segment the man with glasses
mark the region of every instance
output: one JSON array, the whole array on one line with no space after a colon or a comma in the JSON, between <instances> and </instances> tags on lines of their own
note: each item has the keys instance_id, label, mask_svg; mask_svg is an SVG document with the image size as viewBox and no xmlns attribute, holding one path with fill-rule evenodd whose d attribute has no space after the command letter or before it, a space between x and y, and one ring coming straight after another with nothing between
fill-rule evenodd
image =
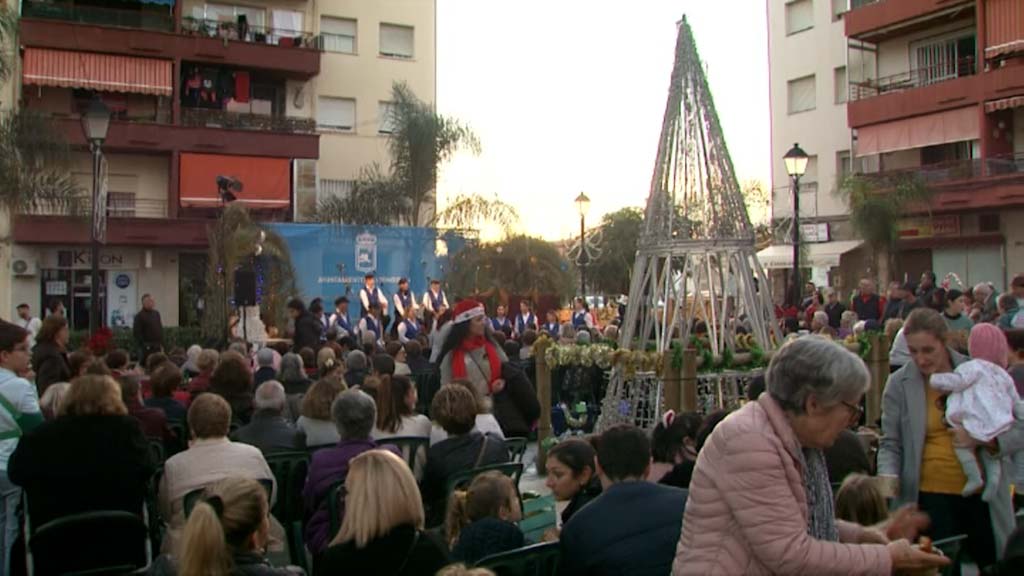
<instances>
[{"instance_id":1,"label":"man with glasses","mask_svg":"<svg viewBox=\"0 0 1024 576\"><path fill-rule=\"evenodd\" d=\"M35 386L23 377L30 374L30 335L28 331L14 324L0 321L0 548L1 558L0 573L9 574L10 553L13 542L18 533L19 520L17 516L17 508L21 498L21 489L11 483L7 474L8 462L22 435L42 423L43 419Z\"/></svg>"}]
</instances>

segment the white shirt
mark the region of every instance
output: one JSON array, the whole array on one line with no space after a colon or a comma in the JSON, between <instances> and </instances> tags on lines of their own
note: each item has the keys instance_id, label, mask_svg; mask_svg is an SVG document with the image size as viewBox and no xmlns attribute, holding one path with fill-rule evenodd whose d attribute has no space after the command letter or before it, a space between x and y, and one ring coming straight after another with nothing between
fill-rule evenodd
<instances>
[{"instance_id":1,"label":"white shirt","mask_svg":"<svg viewBox=\"0 0 1024 576\"><path fill-rule=\"evenodd\" d=\"M31 350L35 345L35 339L42 323L40 319L36 317L30 317L27 321L19 317L17 324L29 332L29 349Z\"/></svg>"},{"instance_id":2,"label":"white shirt","mask_svg":"<svg viewBox=\"0 0 1024 576\"><path fill-rule=\"evenodd\" d=\"M364 313L368 313L370 306L369 297L370 289L369 291L365 285L360 290L360 298L363 308ZM373 288L377 290L378 302L383 310L387 310L388 301L384 294L383 289L382 291L378 285Z\"/></svg>"},{"instance_id":3,"label":"white shirt","mask_svg":"<svg viewBox=\"0 0 1024 576\"><path fill-rule=\"evenodd\" d=\"M395 293L392 298L398 318L406 318L406 311L401 302L400 293ZM415 311L417 307L416 299L414 294L410 289L409 294L411 307Z\"/></svg>"},{"instance_id":4,"label":"white shirt","mask_svg":"<svg viewBox=\"0 0 1024 576\"><path fill-rule=\"evenodd\" d=\"M433 308L431 298L432 296L436 298L439 294L429 289L424 295L422 302L424 308L436 313L438 311ZM449 308L449 304L446 295L442 289L440 292L441 303L445 309Z\"/></svg>"},{"instance_id":5,"label":"white shirt","mask_svg":"<svg viewBox=\"0 0 1024 576\"><path fill-rule=\"evenodd\" d=\"M41 410L39 404L36 387L23 378L4 368L0 368L0 393L16 410L17 414L10 414L7 409L0 407L0 431L7 431L14 430L19 427L16 419L20 414L40 414ZM6 471L9 458L18 445L19 438L0 439L0 470Z\"/></svg>"},{"instance_id":6,"label":"white shirt","mask_svg":"<svg viewBox=\"0 0 1024 576\"><path fill-rule=\"evenodd\" d=\"M418 414L407 416L402 416L399 429L395 432L386 432L379 429L375 426L371 434L372 438L382 444L387 444L387 438L412 437L428 438L431 434L431 422L426 416ZM419 481L422 477L424 466L426 462L426 449L422 447L417 455L414 475ZM409 454L403 454L403 458L407 458Z\"/></svg>"}]
</instances>

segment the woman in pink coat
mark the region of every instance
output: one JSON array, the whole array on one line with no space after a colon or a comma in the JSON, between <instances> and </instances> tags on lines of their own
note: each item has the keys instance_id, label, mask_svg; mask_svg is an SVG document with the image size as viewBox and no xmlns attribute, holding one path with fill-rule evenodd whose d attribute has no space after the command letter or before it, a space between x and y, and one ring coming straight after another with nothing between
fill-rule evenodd
<instances>
[{"instance_id":1,"label":"woman in pink coat","mask_svg":"<svg viewBox=\"0 0 1024 576\"><path fill-rule=\"evenodd\" d=\"M946 565L947 559L915 550L907 540L890 541L885 532L835 520L831 488L822 450L832 444L843 429L857 422L861 414L860 403L871 379L862 359L828 340L809 335L786 344L774 356L766 373L768 391L717 425L699 455L693 476L673 570L673 575L698 574L857 574L888 575L895 571ZM898 514L886 531L891 537L905 531L916 519L909 511Z\"/></svg>"}]
</instances>

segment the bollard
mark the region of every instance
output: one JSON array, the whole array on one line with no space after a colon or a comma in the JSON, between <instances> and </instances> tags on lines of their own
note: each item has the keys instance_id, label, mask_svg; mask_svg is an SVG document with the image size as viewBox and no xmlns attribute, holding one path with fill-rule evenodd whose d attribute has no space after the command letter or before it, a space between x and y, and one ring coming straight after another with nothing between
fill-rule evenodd
<instances>
[{"instance_id":1,"label":"bollard","mask_svg":"<svg viewBox=\"0 0 1024 576\"><path fill-rule=\"evenodd\" d=\"M680 378L681 390L680 407L683 412L692 412L697 410L697 357L695 348L687 348L683 353L683 360Z\"/></svg>"},{"instance_id":2,"label":"bollard","mask_svg":"<svg viewBox=\"0 0 1024 576\"><path fill-rule=\"evenodd\" d=\"M545 353L547 346L541 344L539 348L535 346L534 352L536 364L537 395L541 410L540 419L538 425L538 450L536 462L538 475L546 475L546 455L545 440L552 436L551 405L551 371L546 362Z\"/></svg>"}]
</instances>

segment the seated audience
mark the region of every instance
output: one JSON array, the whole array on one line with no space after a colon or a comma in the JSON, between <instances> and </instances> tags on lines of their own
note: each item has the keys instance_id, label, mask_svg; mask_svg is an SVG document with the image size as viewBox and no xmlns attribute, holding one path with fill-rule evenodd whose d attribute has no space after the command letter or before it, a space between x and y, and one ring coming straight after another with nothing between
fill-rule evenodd
<instances>
[{"instance_id":1,"label":"seated audience","mask_svg":"<svg viewBox=\"0 0 1024 576\"><path fill-rule=\"evenodd\" d=\"M679 574L739 573L842 574L888 574L900 570L936 568L949 563L947 559L913 549L905 539L887 544L888 536L851 523L836 520L823 449L832 444L838 434L860 416L859 404L871 382L867 367L859 357L831 341L811 335L784 344L772 358L766 374L769 392L748 403L716 427L707 441L695 468L673 573ZM904 527L889 525L893 535Z\"/></svg>"},{"instance_id":2,"label":"seated audience","mask_svg":"<svg viewBox=\"0 0 1024 576\"><path fill-rule=\"evenodd\" d=\"M291 424L284 416L287 400L283 385L274 380L270 380L260 385L257 389L253 401L255 410L249 424L241 427L231 437L235 441L256 446L265 454L283 451L304 450L306 445L304 435Z\"/></svg>"},{"instance_id":3,"label":"seated audience","mask_svg":"<svg viewBox=\"0 0 1024 576\"><path fill-rule=\"evenodd\" d=\"M433 371L428 359L424 357L422 346L418 340L409 340L404 346L406 357L406 362L412 374L427 373Z\"/></svg>"},{"instance_id":4,"label":"seated audience","mask_svg":"<svg viewBox=\"0 0 1024 576\"><path fill-rule=\"evenodd\" d=\"M407 356L404 344L396 341L391 341L385 347L385 352L395 360L395 375L408 377L412 375L412 371L407 362Z\"/></svg>"},{"instance_id":5,"label":"seated audience","mask_svg":"<svg viewBox=\"0 0 1024 576\"><path fill-rule=\"evenodd\" d=\"M344 385L332 380L319 380L312 386L302 399L300 415L296 424L297 429L305 435L306 445L311 448L336 444L339 440L338 429L332 418L331 407L336 398L345 390Z\"/></svg>"},{"instance_id":6,"label":"seated audience","mask_svg":"<svg viewBox=\"0 0 1024 576\"><path fill-rule=\"evenodd\" d=\"M89 349L79 349L68 355L68 363L71 375L71 380L80 376L85 375L90 366L97 360Z\"/></svg>"},{"instance_id":7,"label":"seated audience","mask_svg":"<svg viewBox=\"0 0 1024 576\"><path fill-rule=\"evenodd\" d=\"M120 376L126 371L129 361L129 354L124 350L118 348L107 353L104 358L104 362L115 379Z\"/></svg>"},{"instance_id":8,"label":"seated audience","mask_svg":"<svg viewBox=\"0 0 1024 576\"><path fill-rule=\"evenodd\" d=\"M312 383L304 371L302 358L297 354L289 352L282 357L279 382L284 386L287 396L301 395L305 394Z\"/></svg>"},{"instance_id":9,"label":"seated audience","mask_svg":"<svg viewBox=\"0 0 1024 576\"><path fill-rule=\"evenodd\" d=\"M196 344L192 344L186 351L186 361L181 367L181 369L185 378L191 378L199 374L201 371L198 366L198 358L202 351L202 347Z\"/></svg>"},{"instance_id":10,"label":"seated audience","mask_svg":"<svg viewBox=\"0 0 1024 576\"><path fill-rule=\"evenodd\" d=\"M62 414L62 409L66 399L66 396L70 389L70 383L64 382L52 384L48 387L42 398L39 399L39 405L43 415L46 420L53 420Z\"/></svg>"},{"instance_id":11,"label":"seated audience","mask_svg":"<svg viewBox=\"0 0 1024 576\"><path fill-rule=\"evenodd\" d=\"M185 422L187 414L187 407L173 397L180 387L183 379L181 370L172 364L168 363L157 369L150 379L151 397L145 401L145 407L162 410L168 422Z\"/></svg>"},{"instance_id":12,"label":"seated audience","mask_svg":"<svg viewBox=\"0 0 1024 576\"><path fill-rule=\"evenodd\" d=\"M521 346L518 357L521 360L527 360L533 356L533 347L538 337L538 332L532 329L527 329L521 337L520 342Z\"/></svg>"},{"instance_id":13,"label":"seated audience","mask_svg":"<svg viewBox=\"0 0 1024 576\"><path fill-rule=\"evenodd\" d=\"M277 379L277 373L273 366L274 360L274 351L269 348L261 348L256 355L256 360L258 367L253 376L254 386L258 387L263 383L267 381Z\"/></svg>"},{"instance_id":14,"label":"seated audience","mask_svg":"<svg viewBox=\"0 0 1024 576\"><path fill-rule=\"evenodd\" d=\"M696 436L702 421L699 414L693 412L677 414L670 410L664 414L652 433L651 445L653 460L648 480L680 488L688 488L697 457Z\"/></svg>"},{"instance_id":15,"label":"seated audience","mask_svg":"<svg viewBox=\"0 0 1024 576\"><path fill-rule=\"evenodd\" d=\"M376 420L376 407L372 398L358 390L349 390L338 396L331 406L330 413L340 440L335 446L318 450L313 454L306 483L303 492L306 545L315 556L324 551L334 535L330 533L328 505L326 499L333 486L346 480L351 460L364 452L377 448L378 444L370 437ZM351 491L347 498L353 498Z\"/></svg>"},{"instance_id":16,"label":"seated audience","mask_svg":"<svg viewBox=\"0 0 1024 576\"><path fill-rule=\"evenodd\" d=\"M373 432L373 438L378 440L393 437L418 437L429 438L431 426L430 420L426 416L416 413L415 409L418 401L417 389L407 377L397 375L393 377L383 377L378 388L376 402L378 408L377 419L377 424Z\"/></svg>"},{"instance_id":17,"label":"seated audience","mask_svg":"<svg viewBox=\"0 0 1024 576\"><path fill-rule=\"evenodd\" d=\"M143 403L139 377L133 374L124 375L119 381L122 394L122 400L127 408L129 415L137 420L144 435L149 439L161 441L167 447L174 442L175 437L167 425L167 418L161 409L145 407Z\"/></svg>"},{"instance_id":18,"label":"seated audience","mask_svg":"<svg viewBox=\"0 0 1024 576\"><path fill-rule=\"evenodd\" d=\"M62 516L94 510L120 510L142 514L148 481L154 470L147 441L135 419L129 416L118 383L109 377L88 375L78 378L70 388L60 417L42 424L21 438L8 463L7 474L12 483L23 488L27 495L32 525L38 527Z\"/></svg>"},{"instance_id":19,"label":"seated audience","mask_svg":"<svg viewBox=\"0 0 1024 576\"><path fill-rule=\"evenodd\" d=\"M373 358L372 375L377 377L388 376L393 376L395 372L396 364L395 360L389 355L385 353L374 354Z\"/></svg>"},{"instance_id":20,"label":"seated audience","mask_svg":"<svg viewBox=\"0 0 1024 576\"><path fill-rule=\"evenodd\" d=\"M488 556L520 548L525 545L523 533L515 523L522 519L521 506L515 484L507 475L494 471L476 476L467 489L456 491L450 499L446 523L446 538L454 561L474 563Z\"/></svg>"},{"instance_id":21,"label":"seated audience","mask_svg":"<svg viewBox=\"0 0 1024 576\"><path fill-rule=\"evenodd\" d=\"M319 567L324 574L372 574L376 576L432 576L448 562L441 545L424 531L424 511L415 479L404 461L393 453L381 450L368 450L352 459L345 483L347 493L345 515L339 532L325 552ZM354 390L347 394L359 394Z\"/></svg>"},{"instance_id":22,"label":"seated audience","mask_svg":"<svg viewBox=\"0 0 1024 576\"><path fill-rule=\"evenodd\" d=\"M619 425L611 428L596 438L596 467L604 492L577 512L563 528L561 534L561 556L559 574L569 576L596 573L634 575L670 573L687 498L685 490L644 481L648 477L651 460L650 441L642 430L629 425Z\"/></svg>"},{"instance_id":23,"label":"seated audience","mask_svg":"<svg viewBox=\"0 0 1024 576\"><path fill-rule=\"evenodd\" d=\"M346 370L344 378L348 387L352 387L361 386L367 374L367 368L368 364L367 357L363 351L359 350L351 350L345 358Z\"/></svg>"},{"instance_id":24,"label":"seated audience","mask_svg":"<svg viewBox=\"0 0 1024 576\"><path fill-rule=\"evenodd\" d=\"M595 452L590 442L579 438L570 438L557 444L548 451L546 464L547 474L545 485L550 489L557 501L569 501L568 505L561 514L562 526L566 524L572 516L587 504L601 494L602 490L600 479L596 471Z\"/></svg>"},{"instance_id":25,"label":"seated audience","mask_svg":"<svg viewBox=\"0 0 1024 576\"><path fill-rule=\"evenodd\" d=\"M424 501L428 509L428 525L432 526L442 522L445 508L446 484L449 477L455 473L488 465L508 462L510 458L502 438L476 431L475 427L478 404L473 394L463 386L449 384L442 386L432 401L430 413L448 434L448 438L430 447L421 485Z\"/></svg>"},{"instance_id":26,"label":"seated audience","mask_svg":"<svg viewBox=\"0 0 1024 576\"><path fill-rule=\"evenodd\" d=\"M333 348L326 345L317 352L316 363L318 373L322 374L325 366L328 361L335 361L336 364L339 359Z\"/></svg>"},{"instance_id":27,"label":"seated audience","mask_svg":"<svg viewBox=\"0 0 1024 576\"><path fill-rule=\"evenodd\" d=\"M467 380L455 380L450 384L463 387L470 391L476 400L477 410L475 421L474 430L500 438L504 440L505 436L498 421L491 412L492 401L490 397L482 395L474 385ZM447 432L435 421L432 425L430 436L432 446L448 437Z\"/></svg>"},{"instance_id":28,"label":"seated audience","mask_svg":"<svg viewBox=\"0 0 1024 576\"><path fill-rule=\"evenodd\" d=\"M252 414L252 401L253 387L252 374L246 358L235 352L229 351L222 354L211 378L209 391L224 398L231 407L234 420L242 425L248 423Z\"/></svg>"},{"instance_id":29,"label":"seated audience","mask_svg":"<svg viewBox=\"0 0 1024 576\"><path fill-rule=\"evenodd\" d=\"M317 364L315 351L311 348L306 347L299 350L299 354L302 360L307 376L311 377L316 377L319 371Z\"/></svg>"},{"instance_id":30,"label":"seated audience","mask_svg":"<svg viewBox=\"0 0 1024 576\"><path fill-rule=\"evenodd\" d=\"M261 452L253 446L232 442L227 438L232 417L231 407L221 396L214 394L202 394L193 401L188 412L187 421L193 439L188 449L169 458L164 465L164 472L159 489L159 502L161 514L169 526L162 545L165 552L174 553L185 524L184 507L184 497L192 491L206 487L226 478L240 477L257 480L274 478Z\"/></svg>"},{"instance_id":31,"label":"seated audience","mask_svg":"<svg viewBox=\"0 0 1024 576\"><path fill-rule=\"evenodd\" d=\"M836 519L850 522L863 526L873 526L881 523L888 519L888 507L877 478L858 473L846 477L835 495L836 504L835 515Z\"/></svg>"},{"instance_id":32,"label":"seated audience","mask_svg":"<svg viewBox=\"0 0 1024 576\"><path fill-rule=\"evenodd\" d=\"M344 373L345 367L341 362L333 358L328 358L325 361L319 373L319 378L323 380L331 380L340 383L344 383Z\"/></svg>"},{"instance_id":33,"label":"seated audience","mask_svg":"<svg viewBox=\"0 0 1024 576\"><path fill-rule=\"evenodd\" d=\"M219 361L220 355L218 351L211 349L204 349L200 354L197 360L197 367L200 371L199 374L189 379L188 388L193 399L200 394L209 390L212 375Z\"/></svg>"}]
</instances>

